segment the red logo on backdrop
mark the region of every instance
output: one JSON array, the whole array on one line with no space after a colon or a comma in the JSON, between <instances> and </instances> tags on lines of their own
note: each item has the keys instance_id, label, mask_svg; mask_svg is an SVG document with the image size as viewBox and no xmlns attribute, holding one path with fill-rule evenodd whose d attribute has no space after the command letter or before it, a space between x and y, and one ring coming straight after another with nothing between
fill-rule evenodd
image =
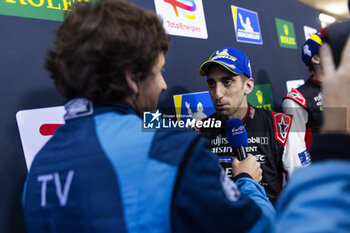
<instances>
[{"instance_id":1,"label":"red logo on backdrop","mask_svg":"<svg viewBox=\"0 0 350 233\"><path fill-rule=\"evenodd\" d=\"M280 113L272 112L273 118L274 127L275 133L275 139L280 142L283 146L285 146L289 133L291 126L292 121L292 117L286 114L282 113Z\"/></svg>"},{"instance_id":2,"label":"red logo on backdrop","mask_svg":"<svg viewBox=\"0 0 350 233\"><path fill-rule=\"evenodd\" d=\"M295 101L299 104L304 107L306 107L306 100L305 98L297 89L293 88L292 89L285 97L285 98L289 98Z\"/></svg>"},{"instance_id":3,"label":"red logo on backdrop","mask_svg":"<svg viewBox=\"0 0 350 233\"><path fill-rule=\"evenodd\" d=\"M21 110L16 113L16 118L19 132L22 144L22 146L27 167L29 169L33 160L35 156L45 144L51 137L54 133L56 129L65 123L64 118L66 111L63 106L58 106L56 107L43 108L35 109Z\"/></svg>"},{"instance_id":4,"label":"red logo on backdrop","mask_svg":"<svg viewBox=\"0 0 350 233\"><path fill-rule=\"evenodd\" d=\"M53 135L56 129L62 125L64 124L44 124L40 126L39 131L41 135L45 136L49 136Z\"/></svg>"}]
</instances>

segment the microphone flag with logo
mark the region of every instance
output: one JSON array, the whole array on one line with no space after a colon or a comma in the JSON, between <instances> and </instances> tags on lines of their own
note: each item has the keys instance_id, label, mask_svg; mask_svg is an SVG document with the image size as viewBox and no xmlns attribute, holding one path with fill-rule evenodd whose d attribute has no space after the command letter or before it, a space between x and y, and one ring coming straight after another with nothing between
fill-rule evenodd
<instances>
[{"instance_id":1,"label":"microphone flag with logo","mask_svg":"<svg viewBox=\"0 0 350 233\"><path fill-rule=\"evenodd\" d=\"M247 133L243 124L241 120L237 118L233 118L225 122L225 129L226 137L228 141L234 152L234 154L240 161L244 160L247 156L246 154L245 147L243 147L248 145L248 138Z\"/></svg>"}]
</instances>

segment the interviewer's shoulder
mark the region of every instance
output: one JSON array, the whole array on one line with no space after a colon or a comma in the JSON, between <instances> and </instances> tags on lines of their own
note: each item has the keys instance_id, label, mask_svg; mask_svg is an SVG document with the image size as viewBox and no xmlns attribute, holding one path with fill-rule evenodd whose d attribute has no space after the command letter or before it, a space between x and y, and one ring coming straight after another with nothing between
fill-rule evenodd
<instances>
[{"instance_id":1,"label":"interviewer's shoulder","mask_svg":"<svg viewBox=\"0 0 350 233\"><path fill-rule=\"evenodd\" d=\"M150 156L159 160L175 165L179 165L183 159L186 156L193 151L194 147L199 146L207 149L207 142L199 133L185 129L160 129L155 134L150 153Z\"/></svg>"}]
</instances>

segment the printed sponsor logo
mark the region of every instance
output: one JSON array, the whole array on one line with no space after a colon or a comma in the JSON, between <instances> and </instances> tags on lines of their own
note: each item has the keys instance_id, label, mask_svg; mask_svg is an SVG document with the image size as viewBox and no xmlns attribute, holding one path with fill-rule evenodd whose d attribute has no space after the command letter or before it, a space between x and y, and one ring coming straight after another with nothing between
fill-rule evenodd
<instances>
[{"instance_id":1,"label":"printed sponsor logo","mask_svg":"<svg viewBox=\"0 0 350 233\"><path fill-rule=\"evenodd\" d=\"M259 104L262 104L263 102L263 92L260 90L259 89L256 93L257 99Z\"/></svg>"},{"instance_id":2,"label":"printed sponsor logo","mask_svg":"<svg viewBox=\"0 0 350 233\"><path fill-rule=\"evenodd\" d=\"M41 183L41 207L45 207L47 203L47 202L51 202L50 205L54 204L56 203L52 203L53 200L58 201L59 205L63 207L67 205L70 190L72 182L74 175L74 170L69 170L66 176L66 179L65 179L62 184L62 179L65 175L61 173L57 172L45 174L41 174L37 176L37 182ZM48 195L52 195L53 192L47 192L47 188L46 188L49 182L52 182L56 185L54 185L56 193L57 199L55 198L47 198Z\"/></svg>"},{"instance_id":3,"label":"printed sponsor logo","mask_svg":"<svg viewBox=\"0 0 350 233\"><path fill-rule=\"evenodd\" d=\"M303 47L303 53L308 56L311 57L312 57L312 55L311 51L309 47L309 45L305 44Z\"/></svg>"},{"instance_id":4,"label":"printed sponsor logo","mask_svg":"<svg viewBox=\"0 0 350 233\"><path fill-rule=\"evenodd\" d=\"M290 126L292 122L292 118L289 116L285 114L281 113L275 113L273 114L274 120L275 138L284 146L287 140L287 137L290 130Z\"/></svg>"},{"instance_id":5,"label":"printed sponsor logo","mask_svg":"<svg viewBox=\"0 0 350 233\"><path fill-rule=\"evenodd\" d=\"M269 84L264 84L260 85L254 85L253 91L247 96L247 99L249 103L253 106L258 108L262 108L266 110L273 110L274 108L273 98L272 94L271 85Z\"/></svg>"},{"instance_id":6,"label":"printed sponsor logo","mask_svg":"<svg viewBox=\"0 0 350 233\"><path fill-rule=\"evenodd\" d=\"M248 144L258 144L267 145L268 143L268 137L249 137L248 140Z\"/></svg>"},{"instance_id":7,"label":"printed sponsor logo","mask_svg":"<svg viewBox=\"0 0 350 233\"><path fill-rule=\"evenodd\" d=\"M40 19L59 21L63 21L64 17L64 12L70 9L69 8L76 0L2 0L0 3L0 14L3 15L15 16L22 17ZM89 2L89 0L77 0L77 1L81 2L82 1Z\"/></svg>"},{"instance_id":8,"label":"printed sponsor logo","mask_svg":"<svg viewBox=\"0 0 350 233\"><path fill-rule=\"evenodd\" d=\"M294 100L298 103L304 107L306 107L306 100L304 96L296 89L292 88L292 90L288 93L287 93L286 97L288 97Z\"/></svg>"},{"instance_id":9,"label":"printed sponsor logo","mask_svg":"<svg viewBox=\"0 0 350 233\"><path fill-rule=\"evenodd\" d=\"M293 88L296 89L305 83L306 82L302 79L297 79L299 80L291 80L286 82L287 90L287 92L290 92Z\"/></svg>"},{"instance_id":10,"label":"printed sponsor logo","mask_svg":"<svg viewBox=\"0 0 350 233\"><path fill-rule=\"evenodd\" d=\"M228 49L223 49L220 53L220 50L216 51L215 55L210 58L211 60L224 59L228 59L232 61L233 62L234 62L238 59L237 58L232 56L228 53ZM225 63L226 65L231 67L235 69L236 67L234 65L230 65L226 63Z\"/></svg>"},{"instance_id":11,"label":"printed sponsor logo","mask_svg":"<svg viewBox=\"0 0 350 233\"><path fill-rule=\"evenodd\" d=\"M232 163L233 161L233 157L219 157L219 159L218 159L220 163Z\"/></svg>"},{"instance_id":12,"label":"printed sponsor logo","mask_svg":"<svg viewBox=\"0 0 350 233\"><path fill-rule=\"evenodd\" d=\"M266 155L258 154L254 155L256 158L257 162L262 163L260 164L265 164L266 159Z\"/></svg>"},{"instance_id":13,"label":"printed sponsor logo","mask_svg":"<svg viewBox=\"0 0 350 233\"><path fill-rule=\"evenodd\" d=\"M58 106L60 107L41 108L40 109L24 110L17 112L16 117L18 127L27 168L29 169L34 157L45 144L52 136L57 128L65 123L64 119L64 115L66 112L63 106Z\"/></svg>"},{"instance_id":14,"label":"printed sponsor logo","mask_svg":"<svg viewBox=\"0 0 350 233\"><path fill-rule=\"evenodd\" d=\"M313 34L317 33L317 30L316 29L305 25L303 28L304 30L305 40L308 40Z\"/></svg>"},{"instance_id":15,"label":"printed sponsor logo","mask_svg":"<svg viewBox=\"0 0 350 233\"><path fill-rule=\"evenodd\" d=\"M257 12L234 6L231 6L232 13L233 17L236 39L239 42L251 43L256 44L263 44L261 33L258 16Z\"/></svg>"},{"instance_id":16,"label":"printed sponsor logo","mask_svg":"<svg viewBox=\"0 0 350 233\"><path fill-rule=\"evenodd\" d=\"M201 120L215 113L215 109L208 91L200 92L184 94L176 95L173 96L175 108L176 113L178 121L182 120L187 121L185 120L190 119Z\"/></svg>"},{"instance_id":17,"label":"printed sponsor logo","mask_svg":"<svg viewBox=\"0 0 350 233\"><path fill-rule=\"evenodd\" d=\"M52 136L57 128L63 124L42 124L39 129L40 134L43 136Z\"/></svg>"},{"instance_id":18,"label":"printed sponsor logo","mask_svg":"<svg viewBox=\"0 0 350 233\"><path fill-rule=\"evenodd\" d=\"M258 148L257 146L245 146L245 151L248 153L257 152Z\"/></svg>"},{"instance_id":19,"label":"printed sponsor logo","mask_svg":"<svg viewBox=\"0 0 350 233\"><path fill-rule=\"evenodd\" d=\"M65 106L66 111L67 111L64 117L65 120L92 115L93 113L93 109L92 102L91 102L85 98L75 98L66 103Z\"/></svg>"},{"instance_id":20,"label":"printed sponsor logo","mask_svg":"<svg viewBox=\"0 0 350 233\"><path fill-rule=\"evenodd\" d=\"M154 0L157 14L160 15L163 20L163 25L165 29L169 34L173 35L206 39L208 38L206 25L203 7L202 0Z\"/></svg>"},{"instance_id":21,"label":"printed sponsor logo","mask_svg":"<svg viewBox=\"0 0 350 233\"><path fill-rule=\"evenodd\" d=\"M193 20L195 19L195 15L191 15L187 12L194 12L196 9L196 5L194 1L195 0L187 0L182 2L177 0L164 0L164 2L168 3L172 6L177 17L179 17L178 9L180 9L180 10L185 17L191 20ZM189 5L186 5L185 2L188 4L189 2Z\"/></svg>"},{"instance_id":22,"label":"printed sponsor logo","mask_svg":"<svg viewBox=\"0 0 350 233\"><path fill-rule=\"evenodd\" d=\"M232 172L232 167L228 167L230 168L225 168L225 174L229 177L233 177L232 173L233 171Z\"/></svg>"},{"instance_id":23,"label":"printed sponsor logo","mask_svg":"<svg viewBox=\"0 0 350 233\"><path fill-rule=\"evenodd\" d=\"M232 134L232 136L244 133L246 134L246 131L244 126L243 125L241 126L240 127L236 129L237 128L232 128L231 132Z\"/></svg>"},{"instance_id":24,"label":"printed sponsor logo","mask_svg":"<svg viewBox=\"0 0 350 233\"><path fill-rule=\"evenodd\" d=\"M227 138L222 136L221 134L220 134L216 136L216 138L211 140L211 145L219 146L222 145L227 145L228 143Z\"/></svg>"},{"instance_id":25,"label":"printed sponsor logo","mask_svg":"<svg viewBox=\"0 0 350 233\"><path fill-rule=\"evenodd\" d=\"M296 38L294 29L294 25L292 22L284 20L277 18L275 18L275 21L277 29L278 36L280 47L296 49L298 48Z\"/></svg>"},{"instance_id":26,"label":"printed sponsor logo","mask_svg":"<svg viewBox=\"0 0 350 233\"><path fill-rule=\"evenodd\" d=\"M311 163L311 159L310 155L307 150L304 151L298 154L301 164L302 165L304 166L309 164Z\"/></svg>"},{"instance_id":27,"label":"printed sponsor logo","mask_svg":"<svg viewBox=\"0 0 350 233\"><path fill-rule=\"evenodd\" d=\"M322 101L322 93L321 92L316 96L314 98L315 103L316 101L317 106L322 106L323 102Z\"/></svg>"},{"instance_id":28,"label":"printed sponsor logo","mask_svg":"<svg viewBox=\"0 0 350 233\"><path fill-rule=\"evenodd\" d=\"M219 147L215 147L211 149L212 152L216 154L228 153L232 153L233 151L233 149L229 146L217 146Z\"/></svg>"}]
</instances>

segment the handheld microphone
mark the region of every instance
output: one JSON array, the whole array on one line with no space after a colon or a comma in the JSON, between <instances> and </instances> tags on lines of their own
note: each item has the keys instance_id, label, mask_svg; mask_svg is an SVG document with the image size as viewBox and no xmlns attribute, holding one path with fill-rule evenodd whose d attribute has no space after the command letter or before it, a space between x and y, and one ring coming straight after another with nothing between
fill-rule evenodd
<instances>
[{"instance_id":1,"label":"handheld microphone","mask_svg":"<svg viewBox=\"0 0 350 233\"><path fill-rule=\"evenodd\" d=\"M249 145L248 144L248 138L247 133L243 124L241 120L237 118L233 118L225 122L225 129L226 137L229 143L233 150L235 155L240 161L244 160L247 156L244 145L245 146Z\"/></svg>"}]
</instances>

